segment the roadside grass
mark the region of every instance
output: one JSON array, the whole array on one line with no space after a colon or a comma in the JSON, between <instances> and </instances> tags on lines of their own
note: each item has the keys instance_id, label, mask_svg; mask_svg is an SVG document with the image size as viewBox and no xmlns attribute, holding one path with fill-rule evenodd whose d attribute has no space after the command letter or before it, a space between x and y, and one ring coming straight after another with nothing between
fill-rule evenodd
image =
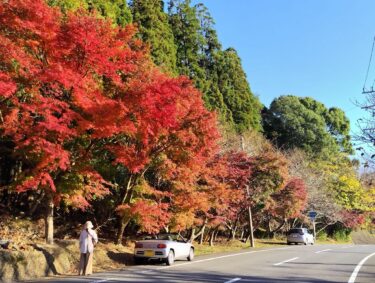
<instances>
[{"instance_id":1,"label":"roadside grass","mask_svg":"<svg viewBox=\"0 0 375 283\"><path fill-rule=\"evenodd\" d=\"M234 240L228 241L223 239L223 240L216 242L214 246L211 246L207 243L200 244L196 243L194 244L195 250L195 255L204 255L218 253L233 252L243 250L251 247L249 242L245 243L239 240ZM255 239L255 248L273 247L282 246L287 246L285 238L276 238L274 239ZM327 238L325 239L317 239L316 244L352 244L352 239L342 240L338 240L331 238Z\"/></svg>"},{"instance_id":2,"label":"roadside grass","mask_svg":"<svg viewBox=\"0 0 375 283\"><path fill-rule=\"evenodd\" d=\"M209 243L197 244L194 245L195 249L195 255L203 255L217 253L223 253L228 252L239 251L245 249L250 248L250 242L245 243L239 240L233 240L229 241L225 240L220 240L222 241L215 242L214 246L209 246ZM271 247L280 246L286 245L285 241L278 239L255 239L255 248Z\"/></svg>"},{"instance_id":3,"label":"roadside grass","mask_svg":"<svg viewBox=\"0 0 375 283\"><path fill-rule=\"evenodd\" d=\"M316 244L351 244L353 243L351 239L352 238L344 239L332 239L334 238L320 239L319 238L316 240Z\"/></svg>"}]
</instances>

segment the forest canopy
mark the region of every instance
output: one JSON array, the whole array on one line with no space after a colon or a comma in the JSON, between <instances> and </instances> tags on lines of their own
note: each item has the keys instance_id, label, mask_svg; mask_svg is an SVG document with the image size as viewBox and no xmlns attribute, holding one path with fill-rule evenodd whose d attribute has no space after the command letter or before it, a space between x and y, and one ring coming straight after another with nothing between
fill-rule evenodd
<instances>
[{"instance_id":1,"label":"forest canopy","mask_svg":"<svg viewBox=\"0 0 375 283\"><path fill-rule=\"evenodd\" d=\"M213 19L204 4L192 5L190 0L152 1L148 0L114 1L90 0L16 0L0 2L0 209L3 215L28 218L32 220L45 219L46 240L52 243L54 235L68 234L78 223L90 218L99 226L104 226L108 236L118 243L130 235L163 231L179 231L194 240L199 237L212 241L218 233L231 238L248 238L250 234L248 213L252 212L254 230L258 236L271 236L295 226L311 225L306 213L312 209L318 213L317 226L319 232L332 235L338 231L349 232L354 227L372 225L374 217L374 187L368 176L361 180L354 162L349 159L352 151L349 132L350 122L340 108L328 108L314 99L289 95L276 98L267 110L252 92L238 53L234 48L223 49L218 38Z\"/></svg>"}]
</instances>

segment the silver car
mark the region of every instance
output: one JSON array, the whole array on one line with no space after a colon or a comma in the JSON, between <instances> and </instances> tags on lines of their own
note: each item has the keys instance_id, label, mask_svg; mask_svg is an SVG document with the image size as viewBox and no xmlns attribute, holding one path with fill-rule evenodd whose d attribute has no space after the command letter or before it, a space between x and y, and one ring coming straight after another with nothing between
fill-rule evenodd
<instances>
[{"instance_id":1,"label":"silver car","mask_svg":"<svg viewBox=\"0 0 375 283\"><path fill-rule=\"evenodd\" d=\"M312 234L310 234L306 228L294 228L290 230L289 231L287 237L287 244L289 245L293 243L298 244L298 243L302 243L306 245L309 244L314 244L314 238Z\"/></svg>"},{"instance_id":2,"label":"silver car","mask_svg":"<svg viewBox=\"0 0 375 283\"><path fill-rule=\"evenodd\" d=\"M194 248L192 244L184 239L182 236L175 234L161 234L153 237L148 237L141 241L137 241L135 245L134 254L134 263L139 264L144 260L151 259L158 259L164 261L168 265L172 265L176 259L186 259L190 261L194 260Z\"/></svg>"}]
</instances>

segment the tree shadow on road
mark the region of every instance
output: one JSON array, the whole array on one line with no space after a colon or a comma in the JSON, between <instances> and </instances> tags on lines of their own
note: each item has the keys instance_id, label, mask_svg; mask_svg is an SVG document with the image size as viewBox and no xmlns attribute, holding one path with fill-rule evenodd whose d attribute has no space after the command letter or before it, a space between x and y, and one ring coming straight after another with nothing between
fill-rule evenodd
<instances>
[{"instance_id":1,"label":"tree shadow on road","mask_svg":"<svg viewBox=\"0 0 375 283\"><path fill-rule=\"evenodd\" d=\"M273 283L278 282L285 283L289 282L310 283L320 283L324 282L329 283L339 283L340 281L329 280L325 280L313 278L298 276L287 276L275 278L270 277L266 276L247 276L235 274L226 274L215 272L183 272L175 270L170 270L154 271L148 272L146 277L143 270L138 272L132 272L132 276L128 277L124 276L124 282L227 282L236 278L240 278L237 282L250 282ZM116 280L120 279L117 275Z\"/></svg>"},{"instance_id":2,"label":"tree shadow on road","mask_svg":"<svg viewBox=\"0 0 375 283\"><path fill-rule=\"evenodd\" d=\"M262 244L273 245L287 245L287 243L283 241L276 241L278 242L272 241L260 241L258 242Z\"/></svg>"}]
</instances>

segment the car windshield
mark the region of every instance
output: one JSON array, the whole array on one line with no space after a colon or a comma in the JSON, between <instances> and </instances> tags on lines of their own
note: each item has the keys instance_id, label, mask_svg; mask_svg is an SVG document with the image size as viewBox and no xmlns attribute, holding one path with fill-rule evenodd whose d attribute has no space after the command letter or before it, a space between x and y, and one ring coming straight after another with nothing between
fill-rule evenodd
<instances>
[{"instance_id":1,"label":"car windshield","mask_svg":"<svg viewBox=\"0 0 375 283\"><path fill-rule=\"evenodd\" d=\"M299 234L303 234L303 229L301 228L296 228L289 230L289 233L287 234L293 234L298 233Z\"/></svg>"},{"instance_id":2,"label":"car windshield","mask_svg":"<svg viewBox=\"0 0 375 283\"><path fill-rule=\"evenodd\" d=\"M176 235L168 234L161 234L157 236L157 239L164 240L168 240L172 241L176 240Z\"/></svg>"},{"instance_id":3,"label":"car windshield","mask_svg":"<svg viewBox=\"0 0 375 283\"><path fill-rule=\"evenodd\" d=\"M167 240L172 241L185 242L187 241L180 236L181 235L175 234L159 234L157 235L150 235L143 237L143 240Z\"/></svg>"}]
</instances>

